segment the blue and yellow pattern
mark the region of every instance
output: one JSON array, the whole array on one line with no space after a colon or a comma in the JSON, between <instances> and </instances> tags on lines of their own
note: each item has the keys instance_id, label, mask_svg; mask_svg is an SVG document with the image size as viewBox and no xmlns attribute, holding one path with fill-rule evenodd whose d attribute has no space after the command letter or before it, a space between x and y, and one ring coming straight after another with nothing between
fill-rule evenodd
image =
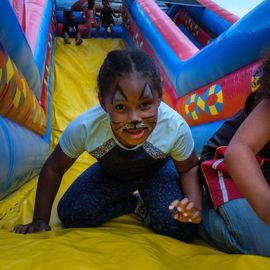
<instances>
[{"instance_id":1,"label":"blue and yellow pattern","mask_svg":"<svg viewBox=\"0 0 270 270\"><path fill-rule=\"evenodd\" d=\"M201 111L203 111L209 114L210 115L217 115L221 112L223 104L223 95L221 86L219 84L215 84L208 88L201 98L197 93L191 95L188 99L185 105L185 112L187 116L191 119L196 120L198 119Z\"/></svg>"},{"instance_id":2,"label":"blue and yellow pattern","mask_svg":"<svg viewBox=\"0 0 270 270\"><path fill-rule=\"evenodd\" d=\"M133 40L137 48L143 48L143 41L140 41L140 39L138 33L134 33L133 38Z\"/></svg>"}]
</instances>

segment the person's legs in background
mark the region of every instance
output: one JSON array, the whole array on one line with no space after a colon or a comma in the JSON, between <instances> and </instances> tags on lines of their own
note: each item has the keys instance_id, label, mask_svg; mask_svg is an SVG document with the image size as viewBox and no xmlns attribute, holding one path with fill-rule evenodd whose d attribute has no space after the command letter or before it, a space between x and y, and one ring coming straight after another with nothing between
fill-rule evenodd
<instances>
[{"instance_id":1,"label":"person's legs in background","mask_svg":"<svg viewBox=\"0 0 270 270\"><path fill-rule=\"evenodd\" d=\"M81 34L79 30L76 34L76 40L75 44L78 45L80 45L82 42Z\"/></svg>"},{"instance_id":2,"label":"person's legs in background","mask_svg":"<svg viewBox=\"0 0 270 270\"><path fill-rule=\"evenodd\" d=\"M64 44L71 44L69 34L67 32L63 32Z\"/></svg>"},{"instance_id":3,"label":"person's legs in background","mask_svg":"<svg viewBox=\"0 0 270 270\"><path fill-rule=\"evenodd\" d=\"M87 36L89 38L91 38L92 34L92 25L89 21L87 24L88 33Z\"/></svg>"},{"instance_id":4,"label":"person's legs in background","mask_svg":"<svg viewBox=\"0 0 270 270\"><path fill-rule=\"evenodd\" d=\"M99 36L100 26L98 23L96 23L93 25L96 29L95 37L97 38Z\"/></svg>"},{"instance_id":5,"label":"person's legs in background","mask_svg":"<svg viewBox=\"0 0 270 270\"><path fill-rule=\"evenodd\" d=\"M108 27L104 25L103 27L104 27L103 37L106 38L107 36Z\"/></svg>"},{"instance_id":6,"label":"person's legs in background","mask_svg":"<svg viewBox=\"0 0 270 270\"><path fill-rule=\"evenodd\" d=\"M109 28L110 26L111 37L114 38L115 34L114 33L113 24L110 24Z\"/></svg>"}]
</instances>

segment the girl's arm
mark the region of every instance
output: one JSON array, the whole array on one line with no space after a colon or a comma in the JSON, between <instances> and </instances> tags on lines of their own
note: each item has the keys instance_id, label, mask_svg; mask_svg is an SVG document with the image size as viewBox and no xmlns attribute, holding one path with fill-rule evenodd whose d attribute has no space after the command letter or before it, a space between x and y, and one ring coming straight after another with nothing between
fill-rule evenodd
<instances>
[{"instance_id":1,"label":"girl's arm","mask_svg":"<svg viewBox=\"0 0 270 270\"><path fill-rule=\"evenodd\" d=\"M200 223L201 221L202 197L202 188L200 184L198 175L199 161L194 151L193 151L190 157L183 161L174 161L176 167L180 175L181 179L181 187L183 191L185 197L182 201L177 200L172 203L168 209L172 209L176 208L177 210L173 217L181 222L185 222Z\"/></svg>"},{"instance_id":2,"label":"girl's arm","mask_svg":"<svg viewBox=\"0 0 270 270\"><path fill-rule=\"evenodd\" d=\"M229 172L242 194L244 195L260 218L270 225L270 188L264 177L260 168L256 160L255 155L267 144L270 139L270 124L269 120L270 110L270 100L264 100L256 107L240 127L231 141L225 153L225 162L228 167Z\"/></svg>"},{"instance_id":3,"label":"girl's arm","mask_svg":"<svg viewBox=\"0 0 270 270\"><path fill-rule=\"evenodd\" d=\"M52 205L55 197L60 185L63 176L65 172L69 169L76 159L70 158L63 152L58 144L43 166L39 177L36 195L35 206L33 220L31 223L23 225L23 224L18 225L14 228L14 232L24 234L42 231L50 230L49 223L51 212Z\"/></svg>"}]
</instances>

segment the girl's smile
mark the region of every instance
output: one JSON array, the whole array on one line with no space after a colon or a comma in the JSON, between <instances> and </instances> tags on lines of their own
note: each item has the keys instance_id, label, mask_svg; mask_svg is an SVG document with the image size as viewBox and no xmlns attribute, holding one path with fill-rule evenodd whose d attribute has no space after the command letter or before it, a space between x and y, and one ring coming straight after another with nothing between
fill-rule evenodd
<instances>
[{"instance_id":1,"label":"girl's smile","mask_svg":"<svg viewBox=\"0 0 270 270\"><path fill-rule=\"evenodd\" d=\"M144 128L140 128L142 129L127 129L123 131L126 132L130 138L135 140L138 139L142 138L144 135L146 131Z\"/></svg>"}]
</instances>

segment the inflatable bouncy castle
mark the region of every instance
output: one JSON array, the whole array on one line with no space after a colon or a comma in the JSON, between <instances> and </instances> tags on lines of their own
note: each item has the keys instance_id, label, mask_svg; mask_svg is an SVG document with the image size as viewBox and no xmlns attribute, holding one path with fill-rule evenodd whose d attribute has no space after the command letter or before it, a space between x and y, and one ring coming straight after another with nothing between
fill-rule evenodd
<instances>
[{"instance_id":1,"label":"inflatable bouncy castle","mask_svg":"<svg viewBox=\"0 0 270 270\"><path fill-rule=\"evenodd\" d=\"M96 79L100 67L107 53L113 49L130 48L140 48L146 51L154 60L162 75L164 101L181 114L191 127L198 155L208 139L220 126L223 122L243 107L246 96L257 89L261 63L260 58L270 46L270 18L268 14L270 0L264 0L241 19L209 0L183 1L156 1L171 3L166 6L166 12L153 0L119 0L111 1L110 6L122 17L115 19L114 36L109 31L108 38L104 39L102 27L98 38L86 38L88 33L80 13L88 1L84 0L2 0L0 4L0 235L1 242L0 263L1 269L165 269L260 269L267 269L270 265L269 258L247 255L231 255L223 253L209 246L199 238L187 244L168 237L156 234L141 224L140 220L132 214L114 219L98 228L64 229L57 217L56 206L63 193L83 170L95 161L85 152L65 175L54 203L51 219L52 231L27 235L17 235L11 231L16 224L30 222L32 218L37 180L41 168L50 152L56 145L62 132L72 119L98 102ZM83 43L78 47L72 38L71 44L64 44L61 31L64 20L63 14L64 10L72 10L82 35ZM96 1L97 14L102 6L102 1ZM92 37L96 34L93 28Z\"/></svg>"}]
</instances>

